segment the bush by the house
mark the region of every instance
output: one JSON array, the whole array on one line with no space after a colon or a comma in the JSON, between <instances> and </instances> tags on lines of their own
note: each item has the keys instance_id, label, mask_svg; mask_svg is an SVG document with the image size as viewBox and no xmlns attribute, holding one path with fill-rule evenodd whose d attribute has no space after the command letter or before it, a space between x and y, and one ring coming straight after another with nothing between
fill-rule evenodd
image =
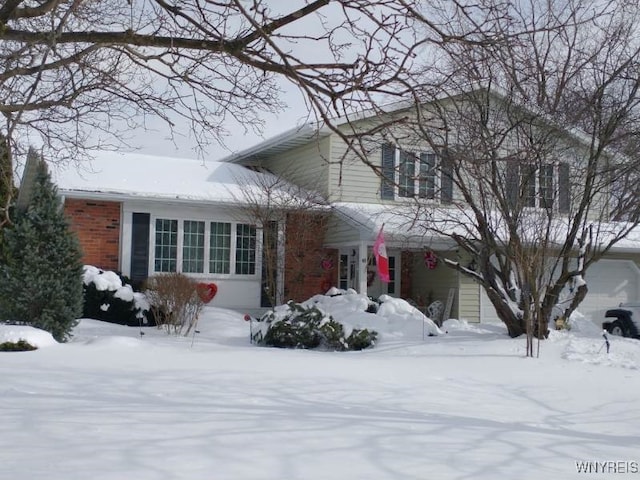
<instances>
[{"instance_id":1,"label":"bush by the house","mask_svg":"<svg viewBox=\"0 0 640 480\"><path fill-rule=\"evenodd\" d=\"M25 340L21 339L16 342L6 342L0 343L0 352L6 352L27 351L32 351L38 349Z\"/></svg>"},{"instance_id":2,"label":"bush by the house","mask_svg":"<svg viewBox=\"0 0 640 480\"><path fill-rule=\"evenodd\" d=\"M39 161L29 204L25 211L16 211L13 228L4 227L4 260L0 265L0 318L26 324L50 332L57 341L66 341L82 312L82 275L81 253L78 240L70 229L62 210L61 201L51 180L45 162Z\"/></svg>"},{"instance_id":3,"label":"bush by the house","mask_svg":"<svg viewBox=\"0 0 640 480\"><path fill-rule=\"evenodd\" d=\"M170 333L187 335L196 328L199 316L204 304L197 291L197 283L189 277L179 273L168 273L153 276L148 279L146 293L150 306L151 312L157 325Z\"/></svg>"},{"instance_id":4,"label":"bush by the house","mask_svg":"<svg viewBox=\"0 0 640 480\"><path fill-rule=\"evenodd\" d=\"M335 351L360 350L370 347L375 343L377 332L366 329L354 329L347 335L342 324L336 321L330 316L325 314L315 306L306 306L289 301L285 310L273 310L265 314L256 322L257 330L251 334L253 341L261 345L285 348L296 348L313 349L318 348Z\"/></svg>"},{"instance_id":5,"label":"bush by the house","mask_svg":"<svg viewBox=\"0 0 640 480\"><path fill-rule=\"evenodd\" d=\"M118 324L132 326L149 326L153 323L148 317L149 306L144 294L134 291L127 278L112 271L106 271L87 265L84 269L83 277L84 291L83 317L96 319Z\"/></svg>"}]
</instances>

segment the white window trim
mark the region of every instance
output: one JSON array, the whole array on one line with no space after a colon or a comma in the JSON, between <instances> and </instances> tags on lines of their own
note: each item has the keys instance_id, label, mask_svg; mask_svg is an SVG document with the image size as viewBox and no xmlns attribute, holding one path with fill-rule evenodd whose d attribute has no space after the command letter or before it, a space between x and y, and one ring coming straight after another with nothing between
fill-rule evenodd
<instances>
[{"instance_id":1,"label":"white window trim","mask_svg":"<svg viewBox=\"0 0 640 480\"><path fill-rule=\"evenodd\" d=\"M526 205L524 208L532 210L548 210L548 207L543 206L543 200L541 195L540 176L541 167L549 166L553 166L552 183L551 189L552 191L552 205L551 210L555 212L559 210L559 193L560 162L549 162L539 167L534 170L534 179L535 193L533 197L534 205ZM526 200L528 201L530 198L527 190L527 195ZM522 182L522 174L521 172L519 181Z\"/></svg>"},{"instance_id":2,"label":"white window trim","mask_svg":"<svg viewBox=\"0 0 640 480\"><path fill-rule=\"evenodd\" d=\"M249 222L231 221L227 219L208 218L196 215L190 216L176 215L169 212L165 214L150 214L149 243L149 275L168 273L155 270L156 232L156 219L178 220L177 241L176 272L183 274L184 221L201 221L205 223L204 261L204 273L185 272L186 275L196 278L241 279L261 279L262 263L262 228L256 225L255 274L235 274L236 265L237 225L242 224L250 224ZM210 222L231 223L230 252L230 274L209 273L210 249Z\"/></svg>"},{"instance_id":3,"label":"white window trim","mask_svg":"<svg viewBox=\"0 0 640 480\"><path fill-rule=\"evenodd\" d=\"M438 167L439 159L438 155L434 152L430 151L418 151L406 150L396 147L394 154L394 198L398 201L403 202L419 200L425 202L441 204L441 172ZM420 176L421 154L430 154L435 156L434 179L434 194L433 198L424 197L420 197ZM401 178L400 171L400 156L403 151L415 156L414 165L414 182L413 195L406 196L400 195L401 186L400 183Z\"/></svg>"}]
</instances>

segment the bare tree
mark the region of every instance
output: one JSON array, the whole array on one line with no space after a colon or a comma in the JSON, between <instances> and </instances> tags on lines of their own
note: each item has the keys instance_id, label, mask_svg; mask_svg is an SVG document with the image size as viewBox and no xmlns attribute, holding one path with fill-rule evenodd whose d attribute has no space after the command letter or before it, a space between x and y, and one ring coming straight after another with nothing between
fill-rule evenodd
<instances>
[{"instance_id":1,"label":"bare tree","mask_svg":"<svg viewBox=\"0 0 640 480\"><path fill-rule=\"evenodd\" d=\"M301 177L295 165L291 165L283 172L277 175L269 172L259 167L255 167L260 173L248 171L246 176L237 179L238 183L247 185L240 194L235 194L237 203L244 206L240 209L241 221L249 221L262 229L262 293L269 305L264 306L273 306L290 298L300 302L304 287L298 291L290 285L303 286L316 265L321 265L322 255L318 256L312 245L321 245L329 211L329 207L316 185L293 183L285 179ZM290 288L285 292L286 286L280 281L286 277ZM288 263L283 264L285 250Z\"/></svg>"},{"instance_id":2,"label":"bare tree","mask_svg":"<svg viewBox=\"0 0 640 480\"><path fill-rule=\"evenodd\" d=\"M4 115L0 134L9 141L14 160L29 142L43 145L47 158L78 158L84 148L117 146L131 138L128 133L156 117L164 121L171 132L178 123L186 125L202 150L212 142L222 142L230 119L247 129L262 129L261 113L278 111L285 106L279 82L288 81L299 89L312 114L325 121L343 112L366 107L376 95L397 93L399 80L407 76L417 42L411 24L407 20L404 0L371 0L272 2L264 0L228 0L213 2L206 0L117 0L106 2L86 0L6 0L0 7L0 112Z\"/></svg>"},{"instance_id":3,"label":"bare tree","mask_svg":"<svg viewBox=\"0 0 640 480\"><path fill-rule=\"evenodd\" d=\"M428 18L449 19L440 23L452 39L478 24L490 27L477 36L478 42L454 41L440 44L433 55L434 61L421 75L421 84L412 88L415 109L404 116L405 127L387 130L386 138L412 152L421 169L399 171L400 189L405 178L425 186L421 191L404 192L416 199L418 224L434 235L449 238L471 262L448 262L450 266L479 282L512 336L546 337L550 319L570 316L589 290L585 277L588 268L639 224L640 212L637 183L639 164L635 154L640 124L640 49L637 4L625 1L502 2L483 0L466 6L454 1ZM437 153L437 160L418 158L420 150ZM439 198L450 205L433 206ZM528 354L533 354L533 342L529 342Z\"/></svg>"}]
</instances>

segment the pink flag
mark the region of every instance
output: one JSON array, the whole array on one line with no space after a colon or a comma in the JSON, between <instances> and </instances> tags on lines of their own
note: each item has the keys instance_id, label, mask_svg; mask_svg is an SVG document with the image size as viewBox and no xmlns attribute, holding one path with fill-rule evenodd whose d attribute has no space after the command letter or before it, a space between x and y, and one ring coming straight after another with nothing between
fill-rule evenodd
<instances>
[{"instance_id":1,"label":"pink flag","mask_svg":"<svg viewBox=\"0 0 640 480\"><path fill-rule=\"evenodd\" d=\"M389 263L385 244L384 239L383 232L384 224L380 230L377 237L373 247L373 251L376 261L379 276L381 281L385 283L390 283L389 267Z\"/></svg>"}]
</instances>

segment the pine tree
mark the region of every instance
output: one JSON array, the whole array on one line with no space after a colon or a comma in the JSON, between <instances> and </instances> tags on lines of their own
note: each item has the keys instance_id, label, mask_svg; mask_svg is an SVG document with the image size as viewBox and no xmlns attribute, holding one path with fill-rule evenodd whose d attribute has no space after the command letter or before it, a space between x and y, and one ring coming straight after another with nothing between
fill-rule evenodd
<instances>
[{"instance_id":1,"label":"pine tree","mask_svg":"<svg viewBox=\"0 0 640 480\"><path fill-rule=\"evenodd\" d=\"M0 132L0 262L4 259L3 232L9 222L9 208L12 199L15 193L13 183L12 166L8 143L5 137Z\"/></svg>"},{"instance_id":2,"label":"pine tree","mask_svg":"<svg viewBox=\"0 0 640 480\"><path fill-rule=\"evenodd\" d=\"M0 267L0 319L21 322L50 332L57 341L67 340L82 311L82 268L80 247L63 214L61 201L53 184L44 161L40 161L29 207L24 211L16 212L14 226L4 232L6 259Z\"/></svg>"}]
</instances>

